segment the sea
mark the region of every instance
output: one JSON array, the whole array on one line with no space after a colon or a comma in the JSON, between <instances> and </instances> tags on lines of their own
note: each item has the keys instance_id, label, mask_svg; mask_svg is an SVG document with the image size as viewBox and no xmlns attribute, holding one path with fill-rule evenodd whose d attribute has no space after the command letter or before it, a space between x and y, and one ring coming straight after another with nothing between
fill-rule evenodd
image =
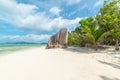
<instances>
[{"instance_id":1,"label":"sea","mask_svg":"<svg viewBox=\"0 0 120 80\"><path fill-rule=\"evenodd\" d=\"M43 44L38 43L40 44L31 44L21 43L23 44L19 43L21 44L15 43L9 43L11 44L7 43L0 43L0 55L8 54L15 51L26 49L34 47L41 47L47 45L42 43Z\"/></svg>"}]
</instances>

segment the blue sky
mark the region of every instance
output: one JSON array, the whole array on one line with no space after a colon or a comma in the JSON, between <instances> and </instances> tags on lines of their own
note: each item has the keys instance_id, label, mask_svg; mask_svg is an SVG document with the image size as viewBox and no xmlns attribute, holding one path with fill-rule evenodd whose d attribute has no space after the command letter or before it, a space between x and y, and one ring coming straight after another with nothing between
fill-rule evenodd
<instances>
[{"instance_id":1,"label":"blue sky","mask_svg":"<svg viewBox=\"0 0 120 80\"><path fill-rule=\"evenodd\" d=\"M69 31L73 30L78 24L78 23L80 20L90 16L95 16L99 11L103 4L103 0L0 0L0 42L18 42L22 41L31 42L46 42L50 36L56 33L59 29L64 27L68 28Z\"/></svg>"}]
</instances>

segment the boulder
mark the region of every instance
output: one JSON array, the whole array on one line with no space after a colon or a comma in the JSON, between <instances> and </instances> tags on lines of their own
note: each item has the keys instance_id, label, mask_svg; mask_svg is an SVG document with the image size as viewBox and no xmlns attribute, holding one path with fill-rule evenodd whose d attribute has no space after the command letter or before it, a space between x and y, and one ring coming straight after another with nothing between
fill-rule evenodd
<instances>
[{"instance_id":1,"label":"boulder","mask_svg":"<svg viewBox=\"0 0 120 80\"><path fill-rule=\"evenodd\" d=\"M68 39L68 32L67 28L63 28L61 29L60 30L60 31L54 35L50 37L50 39L49 40L46 48L48 49L51 48L66 48L67 47Z\"/></svg>"}]
</instances>

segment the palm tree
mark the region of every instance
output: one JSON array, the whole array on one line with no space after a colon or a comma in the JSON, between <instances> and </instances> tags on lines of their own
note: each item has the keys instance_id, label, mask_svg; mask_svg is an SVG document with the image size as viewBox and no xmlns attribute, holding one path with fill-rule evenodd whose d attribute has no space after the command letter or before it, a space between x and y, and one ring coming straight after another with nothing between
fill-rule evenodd
<instances>
[{"instance_id":1,"label":"palm tree","mask_svg":"<svg viewBox=\"0 0 120 80\"><path fill-rule=\"evenodd\" d=\"M108 32L109 34L108 33L109 38L115 40L116 42L116 50L119 50L119 40L120 36L119 38L120 33L119 35L120 27L120 9L119 4L120 6L120 1L118 0L112 0L111 2L108 0L106 1L105 2L105 3L103 7L103 8L100 9L100 13L98 15L97 13L96 19L98 23L98 25L99 25L102 30L103 28L103 33Z\"/></svg>"}]
</instances>

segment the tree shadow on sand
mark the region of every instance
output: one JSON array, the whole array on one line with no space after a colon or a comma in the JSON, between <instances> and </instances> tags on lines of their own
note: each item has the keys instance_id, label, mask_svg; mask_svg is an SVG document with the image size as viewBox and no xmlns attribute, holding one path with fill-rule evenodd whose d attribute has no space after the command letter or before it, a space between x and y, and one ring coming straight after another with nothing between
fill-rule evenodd
<instances>
[{"instance_id":1,"label":"tree shadow on sand","mask_svg":"<svg viewBox=\"0 0 120 80\"><path fill-rule=\"evenodd\" d=\"M103 64L109 65L110 66L114 68L120 69L120 65L115 64L102 61L97 61Z\"/></svg>"},{"instance_id":2,"label":"tree shadow on sand","mask_svg":"<svg viewBox=\"0 0 120 80\"><path fill-rule=\"evenodd\" d=\"M94 48L86 47L70 47L63 49L65 50L74 52L81 53L89 54L96 53L102 53L106 48L103 49L99 48L97 49L99 50L92 49Z\"/></svg>"},{"instance_id":3,"label":"tree shadow on sand","mask_svg":"<svg viewBox=\"0 0 120 80\"><path fill-rule=\"evenodd\" d=\"M103 80L120 80L120 79L116 78L109 78L105 76L101 76L99 77Z\"/></svg>"}]
</instances>

